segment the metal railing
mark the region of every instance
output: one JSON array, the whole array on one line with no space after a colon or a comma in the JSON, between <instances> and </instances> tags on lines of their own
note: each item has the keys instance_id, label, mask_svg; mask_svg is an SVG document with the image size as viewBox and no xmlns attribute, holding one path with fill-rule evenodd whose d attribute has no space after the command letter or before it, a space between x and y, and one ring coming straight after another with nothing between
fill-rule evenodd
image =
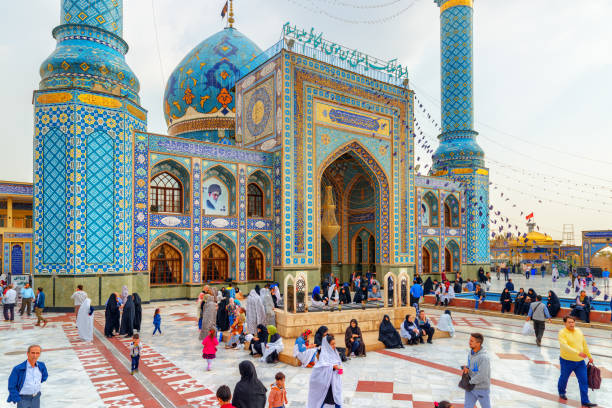
<instances>
[{"instance_id":1,"label":"metal railing","mask_svg":"<svg viewBox=\"0 0 612 408\"><path fill-rule=\"evenodd\" d=\"M32 228L32 218L26 217L13 217L13 228L28 228L28 229Z\"/></svg>"},{"instance_id":2,"label":"metal railing","mask_svg":"<svg viewBox=\"0 0 612 408\"><path fill-rule=\"evenodd\" d=\"M382 71L371 69L364 65L360 64L356 64L349 58L342 59L336 55L332 54L327 54L319 49L315 49L297 41L282 39L260 54L252 61L247 65L240 68L239 79L243 78L248 74L258 68L283 49L307 57L312 58L319 61L362 76L401 87L407 87L407 82L403 79L401 79L394 75L386 73Z\"/></svg>"}]
</instances>

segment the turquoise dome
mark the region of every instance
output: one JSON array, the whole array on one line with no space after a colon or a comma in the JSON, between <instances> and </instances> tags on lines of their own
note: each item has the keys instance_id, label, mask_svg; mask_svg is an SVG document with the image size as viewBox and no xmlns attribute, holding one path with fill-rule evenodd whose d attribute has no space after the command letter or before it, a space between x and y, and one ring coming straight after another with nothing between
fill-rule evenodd
<instances>
[{"instance_id":1,"label":"turquoise dome","mask_svg":"<svg viewBox=\"0 0 612 408\"><path fill-rule=\"evenodd\" d=\"M226 28L198 44L177 66L168 80L165 92L163 105L165 117L171 135L215 129L234 129L235 99L233 89L241 69L248 69L248 64L263 52L257 45L234 28Z\"/></svg>"}]
</instances>

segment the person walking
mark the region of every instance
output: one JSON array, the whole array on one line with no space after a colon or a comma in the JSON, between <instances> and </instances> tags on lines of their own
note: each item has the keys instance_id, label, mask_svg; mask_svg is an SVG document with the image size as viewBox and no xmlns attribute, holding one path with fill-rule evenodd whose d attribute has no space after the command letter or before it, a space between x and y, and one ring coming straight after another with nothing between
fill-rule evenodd
<instances>
[{"instance_id":1,"label":"person walking","mask_svg":"<svg viewBox=\"0 0 612 408\"><path fill-rule=\"evenodd\" d=\"M78 317L78 312L81 305L88 297L87 293L83 290L83 285L78 285L76 290L71 296L71 298L74 302L75 314L75 318Z\"/></svg>"},{"instance_id":2,"label":"person walking","mask_svg":"<svg viewBox=\"0 0 612 408\"><path fill-rule=\"evenodd\" d=\"M43 322L43 328L47 325L47 321L42 315L45 305L45 295L42 287L39 287L34 304L34 310L37 318L37 322L34 326L39 326L41 321Z\"/></svg>"},{"instance_id":3,"label":"person walking","mask_svg":"<svg viewBox=\"0 0 612 408\"><path fill-rule=\"evenodd\" d=\"M552 323L551 316L547 306L542 302L542 298L541 294L536 296L536 301L531 303L528 314L527 321L533 320L534 329L536 338L536 342L537 346L541 346L541 342L545 329L545 320L548 319L549 323Z\"/></svg>"},{"instance_id":4,"label":"person walking","mask_svg":"<svg viewBox=\"0 0 612 408\"><path fill-rule=\"evenodd\" d=\"M30 345L27 350L27 360L19 364L13 368L8 381L8 387L9 395L7 402L17 404L17 408L40 408L41 390L41 384L47 380L48 376L47 368L44 363L38 361L41 353L41 347L38 345Z\"/></svg>"},{"instance_id":5,"label":"person walking","mask_svg":"<svg viewBox=\"0 0 612 408\"><path fill-rule=\"evenodd\" d=\"M3 311L5 322L14 322L14 309L17 297L17 293L13 288L13 284L8 284L8 288L4 294L2 301L3 301Z\"/></svg>"},{"instance_id":6,"label":"person walking","mask_svg":"<svg viewBox=\"0 0 612 408\"><path fill-rule=\"evenodd\" d=\"M469 339L469 346L471 350L468 354L467 366L463 366L463 373L468 374L470 378L469 383L475 386L471 391L465 391L465 395L464 408L474 408L478 401L481 408L490 408L490 360L486 351L483 347L484 338L482 334L478 333L472 333Z\"/></svg>"},{"instance_id":7,"label":"person walking","mask_svg":"<svg viewBox=\"0 0 612 408\"><path fill-rule=\"evenodd\" d=\"M131 359L131 375L135 375L133 374L139 372L139 364L141 348L140 344L139 335L137 333L133 335L132 342L129 346L129 350Z\"/></svg>"},{"instance_id":8,"label":"person walking","mask_svg":"<svg viewBox=\"0 0 612 408\"><path fill-rule=\"evenodd\" d=\"M558 337L560 346L560 376L558 382L558 390L559 398L567 401L566 390L568 379L572 372L575 374L579 384L581 403L583 407L595 407L598 405L590 402L588 396L588 388L587 367L584 361L587 358L592 365L593 359L590 353L584 336L581 330L575 327L575 318L571 316L565 316L563 319L565 327L559 331Z\"/></svg>"},{"instance_id":9,"label":"person walking","mask_svg":"<svg viewBox=\"0 0 612 408\"><path fill-rule=\"evenodd\" d=\"M32 303L34 299L34 293L29 283L26 283L24 287L21 289L20 293L22 300L21 306L19 312L20 316L22 316L27 306L27 316L31 316L32 307Z\"/></svg>"}]
</instances>

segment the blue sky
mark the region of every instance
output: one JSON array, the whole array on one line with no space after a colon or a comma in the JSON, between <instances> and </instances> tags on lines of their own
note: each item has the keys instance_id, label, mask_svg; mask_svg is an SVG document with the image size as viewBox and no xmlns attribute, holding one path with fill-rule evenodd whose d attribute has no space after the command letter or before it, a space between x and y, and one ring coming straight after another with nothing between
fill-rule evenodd
<instances>
[{"instance_id":1,"label":"blue sky","mask_svg":"<svg viewBox=\"0 0 612 408\"><path fill-rule=\"evenodd\" d=\"M524 221L519 212L534 212L541 229L560 239L564 223L573 224L578 238L580 230L612 228L612 116L609 111L612 90L612 27L608 20L612 12L612 2L605 0L570 1L496 0L475 0L475 119L480 143L486 153L493 183L491 203L524 230ZM396 58L410 70L411 85L430 113L439 121L439 10L431 0L235 0L237 28L265 50L280 38L281 27L287 20L304 28L314 27L330 40L383 59ZM29 0L22 2L0 1L0 79L3 91L0 103L0 137L4 147L0 153L0 180L32 181L32 91L38 87L40 64L56 46L50 32L59 22L60 0ZM166 79L184 55L198 43L224 27L219 15L224 0L125 0L124 38L131 46L126 60L140 79L142 104L149 112L149 131L166 133L162 110L162 100ZM385 20L381 23L351 23L346 21ZM438 134L432 126L425 126L432 139ZM417 119L425 117L417 112Z\"/></svg>"}]
</instances>

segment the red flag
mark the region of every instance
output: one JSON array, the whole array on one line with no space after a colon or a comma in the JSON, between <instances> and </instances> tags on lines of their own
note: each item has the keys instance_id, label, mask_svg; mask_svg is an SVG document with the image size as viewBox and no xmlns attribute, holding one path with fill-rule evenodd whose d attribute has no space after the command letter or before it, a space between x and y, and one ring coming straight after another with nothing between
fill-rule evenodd
<instances>
[{"instance_id":1,"label":"red flag","mask_svg":"<svg viewBox=\"0 0 612 408\"><path fill-rule=\"evenodd\" d=\"M228 2L227 0L221 12L221 17L224 18L228 10Z\"/></svg>"},{"instance_id":2,"label":"red flag","mask_svg":"<svg viewBox=\"0 0 612 408\"><path fill-rule=\"evenodd\" d=\"M534 213L532 212L526 216L526 220L528 220L534 217Z\"/></svg>"}]
</instances>

